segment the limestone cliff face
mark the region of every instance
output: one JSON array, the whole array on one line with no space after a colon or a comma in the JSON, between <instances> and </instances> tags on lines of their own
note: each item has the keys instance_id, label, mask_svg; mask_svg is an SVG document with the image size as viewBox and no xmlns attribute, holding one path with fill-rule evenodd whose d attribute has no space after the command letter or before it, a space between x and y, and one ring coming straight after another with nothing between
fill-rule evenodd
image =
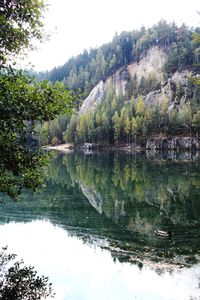
<instances>
[{"instance_id":1,"label":"limestone cliff face","mask_svg":"<svg viewBox=\"0 0 200 300\"><path fill-rule=\"evenodd\" d=\"M130 96L129 85L137 78L138 85L141 80L153 80L157 83L156 87L147 92L142 93L144 103L154 107L157 105L161 107L163 100L167 101L168 111L172 110L175 106L176 110L182 104L184 104L187 98L188 88L188 77L191 73L187 70L180 72L176 72L169 77L168 78L164 70L164 66L167 60L167 55L163 50L158 47L152 47L147 53L145 57L138 63L131 64L119 70L104 82L100 81L98 85L92 90L88 97L84 101L80 110L80 114L84 114L87 110L94 110L97 105L103 101L108 93L109 88L111 85L116 97L123 96L125 100L129 100ZM178 86L181 91L181 95L178 99L176 92Z\"/></svg>"},{"instance_id":2,"label":"limestone cliff face","mask_svg":"<svg viewBox=\"0 0 200 300\"><path fill-rule=\"evenodd\" d=\"M85 113L86 111L91 109L95 109L96 105L97 105L103 100L105 93L104 85L103 81L100 81L85 100L82 105L79 112L81 114Z\"/></svg>"},{"instance_id":3,"label":"limestone cliff face","mask_svg":"<svg viewBox=\"0 0 200 300\"><path fill-rule=\"evenodd\" d=\"M92 206L96 209L99 214L102 214L103 212L103 200L101 195L96 192L95 187L89 187L85 185L79 181L79 184L81 189L83 193L86 197Z\"/></svg>"},{"instance_id":4,"label":"limestone cliff face","mask_svg":"<svg viewBox=\"0 0 200 300\"><path fill-rule=\"evenodd\" d=\"M104 100L109 88L109 86L113 86L116 97L117 97L121 95L125 96L127 93L127 88L128 80L127 82L128 74L127 69L120 69L120 70L116 72L113 76L108 78L105 83L101 80L90 93L89 95L84 101L80 109L79 114L83 114L87 111L90 110L94 110L98 104L99 104Z\"/></svg>"},{"instance_id":5,"label":"limestone cliff face","mask_svg":"<svg viewBox=\"0 0 200 300\"><path fill-rule=\"evenodd\" d=\"M134 63L128 66L128 71L132 78L134 78L135 74L137 75L138 79L141 79L143 75L143 77L148 77L151 73L151 75L155 76L155 78L161 81L165 80L164 79L163 67L167 60L167 54L162 50L158 47L152 47L147 53L147 55L138 63Z\"/></svg>"},{"instance_id":6,"label":"limestone cliff face","mask_svg":"<svg viewBox=\"0 0 200 300\"><path fill-rule=\"evenodd\" d=\"M200 148L199 141L197 138L183 137L176 137L158 138L160 137L154 138L153 137L148 139L147 138L146 149L153 150L179 150L183 149L188 150L196 150Z\"/></svg>"}]
</instances>

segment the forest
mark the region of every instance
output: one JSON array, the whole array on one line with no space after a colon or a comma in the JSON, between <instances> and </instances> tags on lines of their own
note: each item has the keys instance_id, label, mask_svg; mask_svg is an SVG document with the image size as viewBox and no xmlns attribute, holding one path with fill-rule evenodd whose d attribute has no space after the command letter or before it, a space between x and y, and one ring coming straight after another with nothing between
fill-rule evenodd
<instances>
[{"instance_id":1,"label":"forest","mask_svg":"<svg viewBox=\"0 0 200 300\"><path fill-rule=\"evenodd\" d=\"M147 54L149 49L156 46L163 50L167 55L167 60L163 68L166 82L177 71L189 70L193 76L189 78L186 90L171 79L170 83L176 102L180 100L185 93L186 101L178 108L168 112L168 99L163 98L162 104L153 107L144 101L145 95L151 92L158 91L163 83L151 74L147 77L137 78L136 74L133 79L127 78L128 84L128 96L116 95L112 82L108 87L103 101L94 109L92 108L83 114L78 114L82 102L78 101L72 117L66 114L58 116L51 122L38 123L35 131L35 135L41 146L50 143L54 145L65 142L72 142L76 144L82 144L86 141L108 145L140 143L152 134L190 135L198 133L200 125L200 114L199 105L200 97L198 80L200 57L199 38L200 28L189 28L184 24L179 27L174 23L169 24L162 19L158 24L148 29L142 28L138 30L116 34L111 42L97 49L92 49L68 60L66 64L50 71L36 74L38 80L46 79L52 82L61 81L67 89L89 93L101 80L105 82L119 70L126 69L128 65L135 62L139 63Z\"/></svg>"}]
</instances>

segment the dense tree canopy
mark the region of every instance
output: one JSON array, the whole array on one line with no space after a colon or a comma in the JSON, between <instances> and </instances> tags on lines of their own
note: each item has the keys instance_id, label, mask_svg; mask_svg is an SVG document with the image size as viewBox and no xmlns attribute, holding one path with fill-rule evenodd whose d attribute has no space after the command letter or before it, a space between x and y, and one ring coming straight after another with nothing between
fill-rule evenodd
<instances>
[{"instance_id":1,"label":"dense tree canopy","mask_svg":"<svg viewBox=\"0 0 200 300\"><path fill-rule=\"evenodd\" d=\"M43 276L38 276L36 272L33 267L29 266L25 266L23 261L16 260L16 255L8 253L6 248L3 248L0 254L0 275L1 279L0 284L0 299L3 300L37 300L44 299L48 298L53 295L51 284L52 283L48 283L48 278Z\"/></svg>"},{"instance_id":2,"label":"dense tree canopy","mask_svg":"<svg viewBox=\"0 0 200 300\"><path fill-rule=\"evenodd\" d=\"M35 188L41 181L39 170L44 161L40 152L31 150L30 145L34 142L33 129L35 124L53 119L57 114L69 112L76 97L73 93L69 92L62 84L51 84L46 81L42 82L37 82L32 78L23 72L13 68L14 63L18 54L24 49L31 45L32 39L39 40L43 39L42 17L45 7L43 0L18 0L14 1L6 0L0 1L0 107L0 191L5 192L12 197L16 198L23 187L28 187Z\"/></svg>"},{"instance_id":3,"label":"dense tree canopy","mask_svg":"<svg viewBox=\"0 0 200 300\"><path fill-rule=\"evenodd\" d=\"M42 182L41 169L45 162L45 158L38 148L33 133L34 128L36 124L54 119L57 114L70 112L76 97L74 93L67 91L63 85L58 83L52 84L46 81L40 82L36 81L24 72L14 68L16 60L18 54L31 45L33 39L41 41L44 36L43 32L42 17L45 7L43 0L2 0L0 3L0 106L0 192L5 193L16 200L24 187L34 189ZM15 256L7 253L3 251L0 255L0 299L8 300L27 299L35 300L44 299L52 295L52 289L46 277L42 276L38 276L33 267L26 267L22 261L16 261Z\"/></svg>"},{"instance_id":4,"label":"dense tree canopy","mask_svg":"<svg viewBox=\"0 0 200 300\"><path fill-rule=\"evenodd\" d=\"M0 191L7 192L10 196L15 197L20 193L22 187L30 187L35 188L40 181L39 171L43 161L42 157L34 148L34 151L30 150L30 144L34 142L32 133L36 123L53 119L56 115L62 112L70 111L74 97L70 92L66 90L64 86L58 83L53 85L46 82L34 82L32 78L18 71L11 69L7 69L6 73L2 73L0 77L0 112L1 116L0 123L0 158L1 162L0 167Z\"/></svg>"},{"instance_id":5,"label":"dense tree canopy","mask_svg":"<svg viewBox=\"0 0 200 300\"><path fill-rule=\"evenodd\" d=\"M84 52L76 57L72 58L64 65L46 73L37 74L38 79L47 78L52 81L61 81L67 86L74 89L83 88L87 86L90 91L100 80L106 81L109 76L112 82L112 75L117 71L124 72L127 86L127 92L125 96L121 95L116 95L114 90L115 82L111 83L111 89L105 91L105 96L102 102L93 109L92 112L88 111L83 115L74 115L69 123L69 116L65 116L65 129L60 127L60 116L57 120L56 125L57 131L52 132L52 127L50 123L42 124L37 127L37 136L41 143L52 142L58 142L68 141L82 143L86 141L112 144L113 143L136 143L138 139L142 140L152 133L159 134L196 134L196 131L199 127L199 104L200 98L199 87L199 77L198 77L200 57L199 46L199 37L200 29L189 28L184 24L179 27L174 23L169 24L162 19L158 24L149 29L141 28L141 30L129 32L123 32L119 35L115 35L111 43L106 44L99 48ZM134 62L138 62L147 54L149 49L154 46L161 48L166 54L167 59L163 67L164 78L160 79L152 73L140 76L136 73L133 78L126 72L127 64ZM168 112L169 99L163 96L162 105L153 107L145 101L145 96L150 93L159 92L162 87L161 86L170 80L170 88L173 94L172 101L182 103L170 112ZM169 79L176 71L180 72L187 69L195 75L194 80L188 80L187 87ZM183 103L182 97L188 103Z\"/></svg>"},{"instance_id":6,"label":"dense tree canopy","mask_svg":"<svg viewBox=\"0 0 200 300\"><path fill-rule=\"evenodd\" d=\"M196 51L197 46L192 41L193 35L197 36L200 31L199 27L197 29L189 28L184 24L179 27L174 23L168 23L162 19L159 23L148 29L143 27L139 30L135 30L131 32L122 32L120 35L116 34L111 42L96 49L86 50L81 54L68 60L63 66L55 68L48 72L36 74L39 79L47 79L53 82L57 81L61 81L69 88L74 90L79 88L83 89L86 85L90 91L100 80L105 80L120 68L133 62L138 62L147 52L152 46L158 46L163 48L168 54L168 59L165 68L168 73L188 67L193 69L195 64L199 58Z\"/></svg>"},{"instance_id":7,"label":"dense tree canopy","mask_svg":"<svg viewBox=\"0 0 200 300\"><path fill-rule=\"evenodd\" d=\"M0 60L1 64L5 63L7 59L14 56L26 47L30 46L30 43L33 38L41 40L44 36L42 28L43 26L42 19L42 15L44 11L45 7L43 0L31 0L33 1L25 0L12 0L14 1L6 0L2 0L0 3Z\"/></svg>"}]
</instances>

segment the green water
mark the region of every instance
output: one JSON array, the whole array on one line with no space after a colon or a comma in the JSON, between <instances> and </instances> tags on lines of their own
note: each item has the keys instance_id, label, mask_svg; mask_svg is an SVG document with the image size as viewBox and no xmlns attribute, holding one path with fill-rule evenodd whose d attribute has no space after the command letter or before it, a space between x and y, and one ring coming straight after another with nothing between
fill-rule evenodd
<instances>
[{"instance_id":1,"label":"green water","mask_svg":"<svg viewBox=\"0 0 200 300\"><path fill-rule=\"evenodd\" d=\"M123 299L116 295L120 280L116 272L122 272L123 278L127 276L127 281L123 279L120 289L124 290L125 299L191 299L199 299L200 295L199 287L200 263L200 164L198 157L190 154L172 155L133 154L117 153L71 153L69 154L57 154L45 170L46 185L35 193L25 192L21 203L6 202L0 206L0 219L1 223L0 234L4 237L1 241L10 245L12 250L26 258L28 262L37 266L42 272L46 269L41 260L37 257L33 259L35 248L41 247L42 251L50 251L45 248L49 244L60 245L58 250L53 249L55 257L50 260L59 258L64 261L71 256L70 264L73 260L77 262L77 256L74 257L73 251L81 251L77 254L80 259L76 273L79 279L75 278L72 284L70 277L75 272L67 273L57 272L53 266L48 274L52 277L59 295L59 288L64 293L55 299L92 299L93 294L87 294L92 291L90 274L92 274L90 263L82 272L82 278L78 275L88 256L94 257L94 266L102 256L102 265L105 264L104 275L98 279L103 283L106 272L111 272L109 278L113 278L108 287L101 286L99 293L99 299ZM151 282L155 275L157 280L161 280L159 289L151 283L151 288L143 286L139 290L128 285L131 276L140 276L144 282ZM171 238L159 238L154 234L155 229L170 230L174 233ZM59 282L71 282L71 294L68 289L65 293ZM26 251L22 241L26 243L29 238L29 243L34 240L34 246ZM70 253L60 254L56 252L65 247L72 249ZM165 284L174 289L174 292L166 292L163 288ZM42 228L46 228L45 235L45 246L41 236ZM89 275L87 284L82 287L81 280ZM31 234L26 236L27 225L34 238L30 238ZM78 244L78 249L70 246L75 240ZM66 235L59 240L60 230ZM84 257L84 251L94 251ZM182 288L185 284L187 291ZM79 293L72 292L78 289Z\"/></svg>"}]
</instances>

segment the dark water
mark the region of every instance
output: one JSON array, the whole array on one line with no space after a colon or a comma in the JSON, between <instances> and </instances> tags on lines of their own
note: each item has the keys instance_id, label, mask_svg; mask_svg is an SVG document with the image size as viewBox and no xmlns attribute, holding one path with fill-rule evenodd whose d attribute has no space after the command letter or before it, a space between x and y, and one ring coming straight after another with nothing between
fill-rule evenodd
<instances>
[{"instance_id":1,"label":"dark water","mask_svg":"<svg viewBox=\"0 0 200 300\"><path fill-rule=\"evenodd\" d=\"M197 157L190 154L156 156L151 154L99 153L87 155L83 153L72 153L63 155L58 153L45 170L46 186L35 193L25 192L21 203L6 202L0 208L0 229L1 243L7 244L12 251L22 256L27 262L36 266L42 273L46 272L55 286L56 294L56 299L128 299L200 299L200 292L199 287L200 277L200 164ZM155 229L170 230L174 233L171 238L159 238L154 234Z\"/></svg>"}]
</instances>

